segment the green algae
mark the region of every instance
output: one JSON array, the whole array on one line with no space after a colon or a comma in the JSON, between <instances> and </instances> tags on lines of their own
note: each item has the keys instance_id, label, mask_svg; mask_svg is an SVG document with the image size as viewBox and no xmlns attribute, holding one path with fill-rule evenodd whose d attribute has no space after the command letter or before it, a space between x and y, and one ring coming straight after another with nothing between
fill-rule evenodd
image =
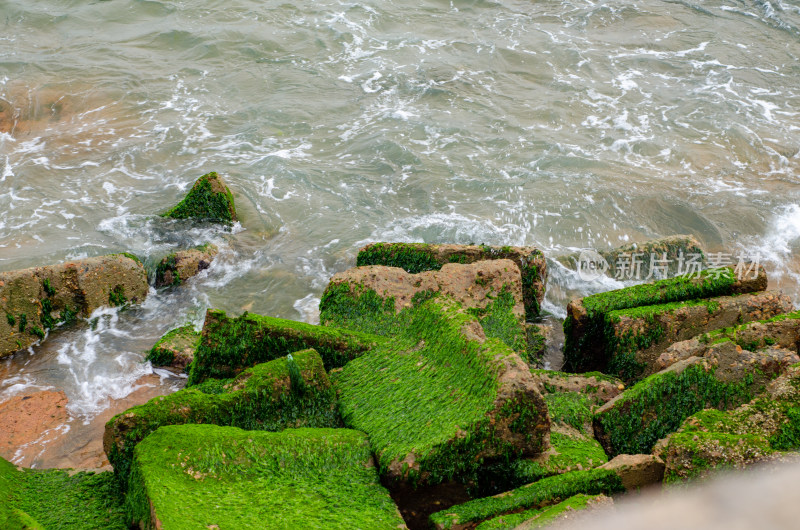
<instances>
[{"instance_id":1,"label":"green algae","mask_svg":"<svg viewBox=\"0 0 800 530\"><path fill-rule=\"evenodd\" d=\"M174 207L161 216L176 219L195 219L226 223L231 223L237 219L233 196L229 189L222 182L216 172L210 172L200 177L195 183L185 198Z\"/></svg>"},{"instance_id":2,"label":"green algae","mask_svg":"<svg viewBox=\"0 0 800 530\"><path fill-rule=\"evenodd\" d=\"M126 306L128 302L128 299L125 293L125 289L123 285L116 285L109 293L108 303L112 307Z\"/></svg>"},{"instance_id":3,"label":"green algae","mask_svg":"<svg viewBox=\"0 0 800 530\"><path fill-rule=\"evenodd\" d=\"M731 268L724 267L717 269L706 269L697 276L686 275L589 296L582 299L582 305L586 312L585 330L577 337L573 328L579 324L569 315L564 322L565 342L564 346L565 370L579 372L596 369L617 374L629 382L636 379L641 373L643 366L635 361L633 354L636 350L645 349L662 338L665 331L655 322L655 314L673 311L681 306L705 304L711 313L716 310L713 303L699 299L735 294L736 279ZM623 315L647 320L651 325L644 332L620 337L614 337L613 325ZM597 357L586 352L596 352Z\"/></svg>"},{"instance_id":4,"label":"green algae","mask_svg":"<svg viewBox=\"0 0 800 530\"><path fill-rule=\"evenodd\" d=\"M595 495L603 494L610 495L625 491L621 481L614 471L598 468L589 470L574 471L546 478L533 483L496 496L477 499L432 514L430 518L431 523L447 529L457 525L480 522L501 515L516 511L541 508L558 503L578 494Z\"/></svg>"},{"instance_id":5,"label":"green algae","mask_svg":"<svg viewBox=\"0 0 800 530\"><path fill-rule=\"evenodd\" d=\"M382 341L381 337L276 318L246 313L231 319L223 311L208 310L202 336L191 367L187 386L195 385L209 378L231 378L242 370L255 364L269 361L306 348L313 348L320 354L327 369L340 367Z\"/></svg>"},{"instance_id":6,"label":"green algae","mask_svg":"<svg viewBox=\"0 0 800 530\"><path fill-rule=\"evenodd\" d=\"M50 530L62 529L81 530L128 530L124 513L122 495L112 472L92 473L83 472L72 474L64 470L20 470L0 457L0 528L7 530L45 529Z\"/></svg>"},{"instance_id":7,"label":"green algae","mask_svg":"<svg viewBox=\"0 0 800 530\"><path fill-rule=\"evenodd\" d=\"M279 431L288 427L337 427L342 424L336 409L336 397L318 354L313 349L293 353L293 359L283 358L260 364L244 371L236 379L210 386L212 379L197 387L187 388L166 396L157 397L142 405L134 407L112 418L106 425L106 449L109 460L123 483L128 473L135 446L161 426L184 424L212 424L238 427L249 430Z\"/></svg>"},{"instance_id":8,"label":"green algae","mask_svg":"<svg viewBox=\"0 0 800 530\"><path fill-rule=\"evenodd\" d=\"M673 371L662 372L651 376L636 384L621 395L609 410L596 414L594 418L595 430L601 429L607 442L603 444L610 456L621 454L648 454L658 440L677 430L686 418L706 408L726 409L750 401L753 397L753 377L750 373L743 381L732 383L721 382L715 375L715 369L693 364L678 374Z\"/></svg>"},{"instance_id":9,"label":"green algae","mask_svg":"<svg viewBox=\"0 0 800 530\"><path fill-rule=\"evenodd\" d=\"M590 503L599 499L601 495L591 495L577 494L566 500L554 505L539 509L529 510L513 514L503 515L486 521L476 526L476 530L511 530L526 522L526 528L542 528L551 524L568 512L582 510L588 507Z\"/></svg>"},{"instance_id":10,"label":"green algae","mask_svg":"<svg viewBox=\"0 0 800 530\"><path fill-rule=\"evenodd\" d=\"M404 524L387 491L382 487L372 462L368 440L363 433L346 429L291 429L278 433L259 433L207 425L164 426L137 446L128 501L131 518L146 528L155 527L154 514L162 526L171 530L204 528L339 529L365 528L376 529L396 529Z\"/></svg>"},{"instance_id":11,"label":"green algae","mask_svg":"<svg viewBox=\"0 0 800 530\"><path fill-rule=\"evenodd\" d=\"M149 361L155 366L169 366L174 362L176 349L181 349L184 347L192 347L195 351L199 345L200 339L200 333L195 330L193 325L185 325L169 331L159 339L153 347L148 352L144 361Z\"/></svg>"},{"instance_id":12,"label":"green algae","mask_svg":"<svg viewBox=\"0 0 800 530\"><path fill-rule=\"evenodd\" d=\"M406 326L399 329L392 341L381 345L347 364L337 378L342 416L347 426L367 432L378 458L378 465L383 475L391 464L412 457L415 466L404 466L399 474L413 483L419 480L432 484L451 479L470 480L482 462L479 455L488 448L501 455L512 456L518 449L495 437L494 426L487 416L493 409L498 387L497 374L499 360L514 352L497 339L489 339L482 344L466 338L461 329L477 321L454 302L437 297L401 311L397 316ZM510 417L510 429L532 441L533 427L544 422L532 402L510 399L498 413L498 422Z\"/></svg>"},{"instance_id":13,"label":"green algae","mask_svg":"<svg viewBox=\"0 0 800 530\"><path fill-rule=\"evenodd\" d=\"M419 243L377 243L367 247L359 252L356 261L356 266L381 265L402 268L412 274L433 270L440 270L443 264L437 261L430 249L430 245Z\"/></svg>"}]
</instances>

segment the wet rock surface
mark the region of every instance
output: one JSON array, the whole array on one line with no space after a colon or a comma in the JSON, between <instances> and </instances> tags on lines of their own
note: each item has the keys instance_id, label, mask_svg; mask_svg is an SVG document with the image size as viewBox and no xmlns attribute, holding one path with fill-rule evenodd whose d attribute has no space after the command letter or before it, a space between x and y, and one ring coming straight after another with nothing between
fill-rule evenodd
<instances>
[{"instance_id":1,"label":"wet rock surface","mask_svg":"<svg viewBox=\"0 0 800 530\"><path fill-rule=\"evenodd\" d=\"M180 285L187 280L200 272L209 268L212 261L218 252L218 248L214 245L209 243L192 249L178 251L163 258L159 263L156 269L156 276L155 283L156 287L176 286Z\"/></svg>"}]
</instances>

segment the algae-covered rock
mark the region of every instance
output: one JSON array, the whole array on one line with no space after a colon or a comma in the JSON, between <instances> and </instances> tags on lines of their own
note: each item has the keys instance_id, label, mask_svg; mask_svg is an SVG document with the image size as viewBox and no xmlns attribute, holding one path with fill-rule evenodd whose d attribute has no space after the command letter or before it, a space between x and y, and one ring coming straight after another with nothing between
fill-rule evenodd
<instances>
[{"instance_id":1,"label":"algae-covered rock","mask_svg":"<svg viewBox=\"0 0 800 530\"><path fill-rule=\"evenodd\" d=\"M374 266L362 266L334 275L323 295L320 305L322 324L383 335L391 335L397 332L392 310L396 313L436 294L446 295L460 304L470 313L478 317L487 337L498 338L528 359L528 339L532 341L537 353L540 348L533 331L525 328L520 271L509 259L500 259L466 264L446 264L439 270L411 274L398 267Z\"/></svg>"},{"instance_id":2,"label":"algae-covered rock","mask_svg":"<svg viewBox=\"0 0 800 530\"><path fill-rule=\"evenodd\" d=\"M134 407L114 417L106 424L103 442L106 453L117 474L124 478L127 474L133 450L137 444L160 426L183 424L213 424L239 427L250 430L279 430L289 427L335 427L341 424L336 409L335 395L318 353L312 349L293 353L291 360L287 357L260 364L246 370L233 380L220 381L214 380L164 396L157 397L142 405Z\"/></svg>"},{"instance_id":3,"label":"algae-covered rock","mask_svg":"<svg viewBox=\"0 0 800 530\"><path fill-rule=\"evenodd\" d=\"M498 339L487 339L478 321L455 302L445 297L434 297L395 314L393 306L388 308L385 317L395 319L397 332L392 338L344 366L336 381L340 397L340 407L346 425L367 432L377 456L381 472L396 480L433 484L452 479L470 479L483 459L537 454L546 449L549 426L546 407L536 388L528 367L516 353Z\"/></svg>"},{"instance_id":4,"label":"algae-covered rock","mask_svg":"<svg viewBox=\"0 0 800 530\"><path fill-rule=\"evenodd\" d=\"M636 360L620 355L615 366L610 365L611 355L607 344L611 335L611 312L634 308L761 291L767 287L766 271L760 266L754 278L752 273L740 279L730 266L716 269L707 269L696 275L681 276L594 295L571 301L567 308L567 317L563 323L565 336L564 353L564 370L575 372L597 371L624 374L635 372L639 367L634 364Z\"/></svg>"},{"instance_id":5,"label":"algae-covered rock","mask_svg":"<svg viewBox=\"0 0 800 530\"><path fill-rule=\"evenodd\" d=\"M380 265L402 268L411 274L433 270L438 270L448 263L459 263L464 264L487 260L502 259L509 259L515 263L520 270L522 281L522 293L526 317L531 320L539 316L547 279L547 267L543 253L535 247L515 247L509 246L497 247L469 245L408 243L375 243L360 249L357 258L357 266Z\"/></svg>"},{"instance_id":6,"label":"algae-covered rock","mask_svg":"<svg viewBox=\"0 0 800 530\"><path fill-rule=\"evenodd\" d=\"M0 272L0 359L25 348L44 338L46 332L62 325L74 322L78 316L87 317L96 309L102 306L117 306L144 301L149 289L146 273L140 261L134 257L126 254L115 254L72 261L50 266L4 272Z\"/></svg>"},{"instance_id":7,"label":"algae-covered rock","mask_svg":"<svg viewBox=\"0 0 800 530\"><path fill-rule=\"evenodd\" d=\"M71 473L66 470L47 470L19 469L0 457L0 527L4 530L35 530L61 528L80 530L125 530L129 529L124 512L122 496L116 480L111 472L97 473Z\"/></svg>"},{"instance_id":8,"label":"algae-covered rock","mask_svg":"<svg viewBox=\"0 0 800 530\"><path fill-rule=\"evenodd\" d=\"M800 450L800 365L796 365L768 385L765 393L748 403L730 411L704 410L686 419L679 430L659 442L653 452L665 459L668 483L703 477L717 469L741 468L770 459L780 452Z\"/></svg>"},{"instance_id":9,"label":"algae-covered rock","mask_svg":"<svg viewBox=\"0 0 800 530\"><path fill-rule=\"evenodd\" d=\"M798 361L797 354L778 349L768 349L752 352L742 350L731 343L721 343L703 358L693 357L676 363L666 370L650 376L627 390L598 409L593 420L595 435L609 455L649 453L659 439L677 430L687 417L706 408L727 409L736 407L751 400L756 392L772 378L782 373L792 364Z\"/></svg>"},{"instance_id":10,"label":"algae-covered rock","mask_svg":"<svg viewBox=\"0 0 800 530\"><path fill-rule=\"evenodd\" d=\"M373 335L312 325L294 321L247 313L235 318L229 318L223 310L207 310L201 338L190 372L188 385L198 384L208 378L227 378L234 377L243 370L256 364L282 357L290 353L312 347L320 354L327 369L340 367L385 339Z\"/></svg>"},{"instance_id":11,"label":"algae-covered rock","mask_svg":"<svg viewBox=\"0 0 800 530\"><path fill-rule=\"evenodd\" d=\"M278 433L252 432L235 428L206 425L163 426L137 446L127 501L133 519L144 529L209 528L231 529L264 528L343 529L363 528L395 530L406 526L388 493L380 484L367 438L363 433L347 429L291 429Z\"/></svg>"},{"instance_id":12,"label":"algae-covered rock","mask_svg":"<svg viewBox=\"0 0 800 530\"><path fill-rule=\"evenodd\" d=\"M590 495L578 494L556 504L542 508L504 515L485 521L477 526L475 530L523 530L549 527L556 523L563 524L573 519L574 515L586 511L593 511L614 505L612 499L605 495Z\"/></svg>"},{"instance_id":13,"label":"algae-covered rock","mask_svg":"<svg viewBox=\"0 0 800 530\"><path fill-rule=\"evenodd\" d=\"M183 282L209 267L211 262L218 252L218 247L208 242L207 244L190 249L178 251L170 254L162 259L157 266L155 283L156 287L175 286L181 285Z\"/></svg>"},{"instance_id":14,"label":"algae-covered rock","mask_svg":"<svg viewBox=\"0 0 800 530\"><path fill-rule=\"evenodd\" d=\"M502 461L485 466L479 471L476 490L479 495L487 495L512 489L554 475L576 470L592 469L606 463L608 458L599 442L594 439L592 429L592 416L595 405L594 397L576 392L549 392L545 389L543 395L551 421L550 446L548 450L537 456L517 459L507 462Z\"/></svg>"},{"instance_id":15,"label":"algae-covered rock","mask_svg":"<svg viewBox=\"0 0 800 530\"><path fill-rule=\"evenodd\" d=\"M470 526L460 526L479 522L499 516L516 512L539 509L556 504L575 495L611 495L625 491L621 479L614 471L600 468L581 471L574 471L544 479L498 495L473 500L433 514L430 518L431 524L438 530L454 528L467 528Z\"/></svg>"},{"instance_id":16,"label":"algae-covered rock","mask_svg":"<svg viewBox=\"0 0 800 530\"><path fill-rule=\"evenodd\" d=\"M233 196L231 192L222 179L216 172L210 172L200 177L195 183L184 199L180 201L177 205L161 216L176 219L195 219L226 223L231 223L237 220Z\"/></svg>"},{"instance_id":17,"label":"algae-covered rock","mask_svg":"<svg viewBox=\"0 0 800 530\"><path fill-rule=\"evenodd\" d=\"M187 325L169 331L157 341L148 353L145 360L151 362L153 366L162 367L178 372L184 372L192 362L201 338L201 333L196 331L193 325Z\"/></svg>"},{"instance_id":18,"label":"algae-covered rock","mask_svg":"<svg viewBox=\"0 0 800 530\"><path fill-rule=\"evenodd\" d=\"M709 331L757 320L766 319L792 311L791 298L778 292L760 292L755 293L645 306L608 312L605 321L606 356L609 360L609 371L625 378L628 382L659 371L658 356L671 345Z\"/></svg>"},{"instance_id":19,"label":"algae-covered rock","mask_svg":"<svg viewBox=\"0 0 800 530\"><path fill-rule=\"evenodd\" d=\"M579 393L585 395L594 405L601 405L620 394L626 386L618 379L598 372L591 372L580 374L575 374L549 370L535 369L531 371L542 393Z\"/></svg>"}]
</instances>

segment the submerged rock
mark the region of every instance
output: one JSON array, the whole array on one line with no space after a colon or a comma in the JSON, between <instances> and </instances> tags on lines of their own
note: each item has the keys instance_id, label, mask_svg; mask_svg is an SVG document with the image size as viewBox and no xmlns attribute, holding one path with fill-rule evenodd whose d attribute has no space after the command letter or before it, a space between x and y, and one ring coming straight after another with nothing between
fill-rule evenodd
<instances>
[{"instance_id":1,"label":"submerged rock","mask_svg":"<svg viewBox=\"0 0 800 530\"><path fill-rule=\"evenodd\" d=\"M567 308L567 317L564 322L565 343L564 348L564 370L575 372L598 371L625 375L636 371L635 361L628 356L620 355L613 366L608 338L613 335L612 326L613 312L649 306L761 291L767 287L767 274L761 266L756 276L749 275L741 279L736 276L733 268L724 267L719 269L706 269L695 277L682 276L598 294L571 301Z\"/></svg>"},{"instance_id":2,"label":"submerged rock","mask_svg":"<svg viewBox=\"0 0 800 530\"><path fill-rule=\"evenodd\" d=\"M186 280L196 275L201 271L209 268L211 262L218 252L218 247L209 243L191 249L178 251L163 258L159 263L156 269L155 287L176 286L180 285Z\"/></svg>"},{"instance_id":3,"label":"submerged rock","mask_svg":"<svg viewBox=\"0 0 800 530\"><path fill-rule=\"evenodd\" d=\"M627 390L598 409L593 420L595 435L610 456L649 453L658 440L677 430L687 417L706 408L729 409L751 400L759 388L800 360L795 352L777 349L768 349L755 352L744 351L731 343L722 343L703 357L692 357L674 364L666 370L650 376Z\"/></svg>"},{"instance_id":4,"label":"submerged rock","mask_svg":"<svg viewBox=\"0 0 800 530\"><path fill-rule=\"evenodd\" d=\"M42 439L54 438L59 434L55 429L66 424L69 418L66 408L67 398L63 391L55 391L47 390L30 394L14 396L0 404L0 457L12 460L22 452L23 446Z\"/></svg>"},{"instance_id":5,"label":"submerged rock","mask_svg":"<svg viewBox=\"0 0 800 530\"><path fill-rule=\"evenodd\" d=\"M386 328L394 330L390 339L349 362L336 377L342 415L346 425L369 434L381 473L392 479L420 484L434 484L453 479L468 480L483 458L504 458L538 454L546 449L549 424L546 407L527 366L510 348L499 340L486 338L478 321L447 297L437 296L396 313L393 305L376 314ZM369 300L376 295L373 291L360 293ZM352 301L357 307L363 304L356 299Z\"/></svg>"},{"instance_id":6,"label":"submerged rock","mask_svg":"<svg viewBox=\"0 0 800 530\"><path fill-rule=\"evenodd\" d=\"M115 254L66 262L56 265L4 272L0 272L0 359L25 348L44 338L46 332L64 324L72 323L77 316L88 317L96 309L102 306L117 306L144 301L149 289L145 269L137 258L128 254Z\"/></svg>"},{"instance_id":7,"label":"submerged rock","mask_svg":"<svg viewBox=\"0 0 800 530\"><path fill-rule=\"evenodd\" d=\"M187 325L172 330L168 332L158 340L148 353L145 360L151 362L153 366L166 368L178 373L187 371L193 359L200 342L201 333L196 331L193 325Z\"/></svg>"},{"instance_id":8,"label":"submerged rock","mask_svg":"<svg viewBox=\"0 0 800 530\"><path fill-rule=\"evenodd\" d=\"M200 177L195 183L184 199L180 201L177 205L161 216L175 219L194 219L225 223L231 223L237 220L233 195L220 176L215 172L210 172Z\"/></svg>"},{"instance_id":9,"label":"submerged rock","mask_svg":"<svg viewBox=\"0 0 800 530\"><path fill-rule=\"evenodd\" d=\"M353 528L362 528L395 530L406 527L394 503L378 479L366 434L348 429L291 429L278 433L244 431L237 428L206 425L164 426L137 446L127 501L131 515L141 528L317 528L349 530Z\"/></svg>"},{"instance_id":10,"label":"submerged rock","mask_svg":"<svg viewBox=\"0 0 800 530\"><path fill-rule=\"evenodd\" d=\"M360 249L357 258L357 266L380 265L401 268L412 274L421 272L441 269L446 263L455 263L466 264L480 261L500 259L510 259L519 268L522 280L522 293L526 318L533 319L539 316L547 279L547 266L543 253L535 247L514 247L510 246L496 247L472 245L407 243L375 243Z\"/></svg>"},{"instance_id":11,"label":"submerged rock","mask_svg":"<svg viewBox=\"0 0 800 530\"><path fill-rule=\"evenodd\" d=\"M210 380L200 385L153 399L146 404L134 407L112 418L106 425L103 441L104 449L117 474L126 478L135 446L160 426L186 424L211 424L240 427L245 429L277 431L289 427L335 427L341 425L336 410L335 396L319 355L312 349L293 353L291 361L286 357L257 365L243 372L233 380Z\"/></svg>"}]
</instances>

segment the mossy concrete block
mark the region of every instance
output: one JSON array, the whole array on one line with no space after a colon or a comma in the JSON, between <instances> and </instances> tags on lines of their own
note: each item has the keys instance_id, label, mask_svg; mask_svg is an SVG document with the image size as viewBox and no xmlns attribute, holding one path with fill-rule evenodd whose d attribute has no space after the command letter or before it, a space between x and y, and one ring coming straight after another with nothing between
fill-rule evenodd
<instances>
[{"instance_id":1,"label":"mossy concrete block","mask_svg":"<svg viewBox=\"0 0 800 530\"><path fill-rule=\"evenodd\" d=\"M386 318L418 303L437 294L445 295L459 303L469 312L478 317L487 336L499 338L529 361L535 364L537 351L542 348L535 334L525 326L521 276L517 267L511 260L500 259L466 264L446 264L439 270L411 274L398 267L376 266L361 266L334 275L322 297L320 317L322 324L391 336L399 327L386 325ZM357 299L365 300L363 293L375 293L369 301L357 305L352 302ZM529 350L529 338L533 351Z\"/></svg>"},{"instance_id":2,"label":"mossy concrete block","mask_svg":"<svg viewBox=\"0 0 800 530\"><path fill-rule=\"evenodd\" d=\"M164 426L137 446L127 502L134 519L143 529L167 528L173 530L206 528L343 529L363 528L395 530L406 527L394 503L379 481L366 435L349 429L291 429L278 433L250 432L235 428L206 425Z\"/></svg>"},{"instance_id":3,"label":"mossy concrete block","mask_svg":"<svg viewBox=\"0 0 800 530\"><path fill-rule=\"evenodd\" d=\"M543 252L535 247L515 247L511 246L493 247L482 245L430 244L416 243L374 243L360 249L357 258L357 266L380 265L402 268L411 274L432 270L438 270L448 263L459 263L464 264L487 260L502 259L509 259L514 262L520 271L522 279L522 293L526 317L531 320L539 316L541 304L543 300L547 278L547 266Z\"/></svg>"},{"instance_id":4,"label":"mossy concrete block","mask_svg":"<svg viewBox=\"0 0 800 530\"><path fill-rule=\"evenodd\" d=\"M575 495L611 495L625 491L622 481L614 471L600 468L590 470L574 471L547 478L498 495L472 500L432 514L430 518L431 525L438 530L469 528L476 523L499 516L522 511L539 509L556 504Z\"/></svg>"},{"instance_id":5,"label":"mossy concrete block","mask_svg":"<svg viewBox=\"0 0 800 530\"><path fill-rule=\"evenodd\" d=\"M149 289L146 272L139 260L126 254L116 254L72 261L50 266L31 268L0 273L0 359L29 346L44 337L45 331L54 329L61 324L73 322L77 316L87 317L96 309L102 306L115 306L144 301Z\"/></svg>"},{"instance_id":6,"label":"mossy concrete block","mask_svg":"<svg viewBox=\"0 0 800 530\"><path fill-rule=\"evenodd\" d=\"M43 470L31 469L19 469L0 457L0 527L4 530L39 530L57 528L66 528L78 530L127 530L129 526L124 513L122 496L115 478L111 472L96 473L54 469Z\"/></svg>"},{"instance_id":7,"label":"mossy concrete block","mask_svg":"<svg viewBox=\"0 0 800 530\"><path fill-rule=\"evenodd\" d=\"M677 430L687 417L706 408L731 409L751 400L756 392L798 360L797 355L778 349L767 349L754 352L745 351L731 343L721 343L703 358L693 357L674 364L667 369L644 379L598 409L593 420L595 436L609 455L649 453L658 440Z\"/></svg>"},{"instance_id":8,"label":"mossy concrete block","mask_svg":"<svg viewBox=\"0 0 800 530\"><path fill-rule=\"evenodd\" d=\"M587 517L587 512L592 512L613 506L613 500L605 495L590 495L578 494L558 503L548 507L500 516L486 521L477 526L475 530L524 530L550 527L556 523L561 527L574 519L579 514Z\"/></svg>"},{"instance_id":9,"label":"mossy concrete block","mask_svg":"<svg viewBox=\"0 0 800 530\"><path fill-rule=\"evenodd\" d=\"M176 219L191 219L204 220L223 223L231 223L237 220L233 195L220 176L215 172L210 172L200 177L195 183L184 199L180 201L177 205L161 216Z\"/></svg>"},{"instance_id":10,"label":"mossy concrete block","mask_svg":"<svg viewBox=\"0 0 800 530\"><path fill-rule=\"evenodd\" d=\"M548 370L533 369L532 374L543 394L562 393L577 393L585 395L594 405L601 405L620 394L625 389L625 385L617 378L597 372L592 372L577 374Z\"/></svg>"},{"instance_id":11,"label":"mossy concrete block","mask_svg":"<svg viewBox=\"0 0 800 530\"><path fill-rule=\"evenodd\" d=\"M800 341L800 310L791 313L781 314L769 319L751 322L746 324L718 329L687 340L675 343L665 350L656 361L656 368L664 369L681 360L694 356L701 357L717 345L726 342L730 342L744 349L752 351L772 346L797 352Z\"/></svg>"},{"instance_id":12,"label":"mossy concrete block","mask_svg":"<svg viewBox=\"0 0 800 530\"><path fill-rule=\"evenodd\" d=\"M312 348L319 352L327 369L340 367L386 339L372 335L312 325L300 322L247 313L235 318L228 317L224 311L208 310L206 316L199 347L191 366L188 385L198 384L208 378L229 378L258 363L266 362L306 348Z\"/></svg>"},{"instance_id":13,"label":"mossy concrete block","mask_svg":"<svg viewBox=\"0 0 800 530\"><path fill-rule=\"evenodd\" d=\"M546 449L549 424L546 407L527 366L509 347L497 339L487 339L477 319L452 300L439 296L403 310L397 317L404 322L392 339L348 363L335 380L340 396L340 408L347 426L368 432L381 472L391 479L420 484L434 484L452 479L469 480L483 459L536 455Z\"/></svg>"},{"instance_id":14,"label":"mossy concrete block","mask_svg":"<svg viewBox=\"0 0 800 530\"><path fill-rule=\"evenodd\" d=\"M127 475L134 446L162 425L195 424L211 424L242 427L246 429L275 431L290 427L332 427L341 425L337 412L335 396L319 354L312 349L293 353L291 360L287 357L260 364L246 370L232 380L220 381L210 380L196 387L184 389L166 396L160 396L115 416L106 424L103 442L106 453L117 474L123 478Z\"/></svg>"},{"instance_id":15,"label":"mossy concrete block","mask_svg":"<svg viewBox=\"0 0 800 530\"><path fill-rule=\"evenodd\" d=\"M618 367L634 364L638 369L628 366L628 375L636 379L659 371L658 356L673 344L710 331L753 321L766 319L793 311L792 299L779 292L769 291L751 294L717 297L685 302L675 302L613 311L607 314L606 345L606 354L609 359L609 368Z\"/></svg>"},{"instance_id":16,"label":"mossy concrete block","mask_svg":"<svg viewBox=\"0 0 800 530\"><path fill-rule=\"evenodd\" d=\"M156 267L156 276L155 283L156 287L175 286L180 285L188 279L196 275L203 270L208 269L211 262L218 253L218 247L208 242L207 244L190 249L178 251L170 254L163 258Z\"/></svg>"},{"instance_id":17,"label":"mossy concrete block","mask_svg":"<svg viewBox=\"0 0 800 530\"><path fill-rule=\"evenodd\" d=\"M564 353L564 369L573 372L598 371L608 373L612 354L607 345L610 312L641 307L762 291L767 288L767 277L764 268L760 266L754 278L752 273L740 279L731 266L717 269L706 269L698 275L682 276L593 295L571 301L567 307L567 317L563 323L565 336ZM614 367L616 373L629 371L624 364Z\"/></svg>"},{"instance_id":18,"label":"mossy concrete block","mask_svg":"<svg viewBox=\"0 0 800 530\"><path fill-rule=\"evenodd\" d=\"M718 469L741 468L770 459L784 451L797 451L800 447L800 365L793 365L787 372L768 384L766 392L750 402L731 411L704 410L686 419L678 431L659 441L653 452L666 462L666 481L677 482L704 477Z\"/></svg>"},{"instance_id":19,"label":"mossy concrete block","mask_svg":"<svg viewBox=\"0 0 800 530\"><path fill-rule=\"evenodd\" d=\"M178 373L186 372L193 359L200 342L201 333L196 331L193 325L187 325L169 331L158 340L148 353L145 360L151 362L153 366L166 368Z\"/></svg>"}]
</instances>

